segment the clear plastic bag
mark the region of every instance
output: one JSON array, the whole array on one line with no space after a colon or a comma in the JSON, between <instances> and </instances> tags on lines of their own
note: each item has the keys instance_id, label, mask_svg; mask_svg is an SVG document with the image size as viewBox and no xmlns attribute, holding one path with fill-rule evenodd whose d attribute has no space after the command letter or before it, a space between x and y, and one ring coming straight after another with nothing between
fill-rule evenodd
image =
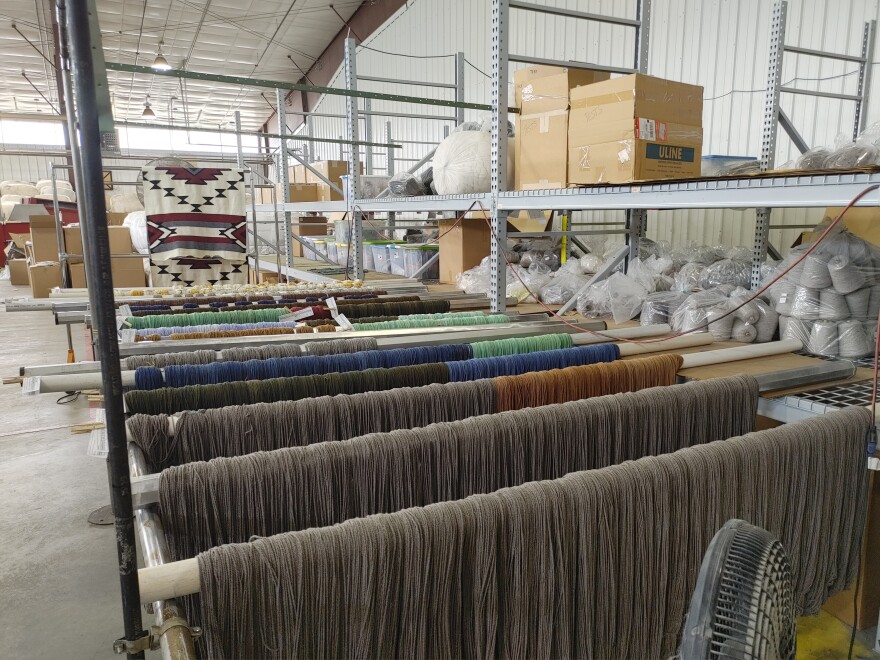
<instances>
[{"instance_id":1,"label":"clear plastic bag","mask_svg":"<svg viewBox=\"0 0 880 660\"><path fill-rule=\"evenodd\" d=\"M662 291L649 294L646 298L643 304L640 319L640 325L645 326L656 324L665 324L669 323L672 316L687 297L687 295L676 291Z\"/></svg>"},{"instance_id":2,"label":"clear plastic bag","mask_svg":"<svg viewBox=\"0 0 880 660\"><path fill-rule=\"evenodd\" d=\"M741 261L730 259L722 259L708 266L701 272L699 285L705 289L713 288L725 284L737 287L745 287L749 286L751 275L751 263L747 261Z\"/></svg>"},{"instance_id":3,"label":"clear plastic bag","mask_svg":"<svg viewBox=\"0 0 880 660\"><path fill-rule=\"evenodd\" d=\"M561 305L566 303L570 299L589 281L590 277L576 272L571 268L567 269L564 267L573 262L567 262L541 290L540 295L543 302L550 305Z\"/></svg>"},{"instance_id":4,"label":"clear plastic bag","mask_svg":"<svg viewBox=\"0 0 880 660\"><path fill-rule=\"evenodd\" d=\"M607 290L611 315L618 324L637 317L641 311L642 305L648 294L648 290L635 280L621 273L614 273L607 279Z\"/></svg>"},{"instance_id":5,"label":"clear plastic bag","mask_svg":"<svg viewBox=\"0 0 880 660\"><path fill-rule=\"evenodd\" d=\"M402 172L393 175L389 180L388 187L392 195L396 197L404 197L419 196L427 194L424 184L419 176L406 172Z\"/></svg>"}]
</instances>

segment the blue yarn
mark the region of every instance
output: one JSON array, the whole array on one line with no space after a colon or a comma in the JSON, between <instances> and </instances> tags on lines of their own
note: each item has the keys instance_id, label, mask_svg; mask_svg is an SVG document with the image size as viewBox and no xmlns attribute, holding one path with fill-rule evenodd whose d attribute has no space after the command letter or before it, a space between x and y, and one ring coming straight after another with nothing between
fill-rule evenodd
<instances>
[{"instance_id":1,"label":"blue yarn","mask_svg":"<svg viewBox=\"0 0 880 660\"><path fill-rule=\"evenodd\" d=\"M340 372L359 371L372 368L387 368L463 360L467 360L473 356L470 344L451 344L445 345L403 348L321 356L306 355L302 356L261 360L219 362L205 365L171 365L165 368L165 386L170 387L252 380L264 380L272 378L302 376Z\"/></svg>"},{"instance_id":2,"label":"blue yarn","mask_svg":"<svg viewBox=\"0 0 880 660\"><path fill-rule=\"evenodd\" d=\"M309 296L305 298L305 302L310 302L315 303L313 302L318 302L323 299L313 296Z\"/></svg>"},{"instance_id":3,"label":"blue yarn","mask_svg":"<svg viewBox=\"0 0 880 660\"><path fill-rule=\"evenodd\" d=\"M274 299L271 299L267 300L258 300L257 303L259 305L264 305L275 304L276 301Z\"/></svg>"},{"instance_id":4,"label":"blue yarn","mask_svg":"<svg viewBox=\"0 0 880 660\"><path fill-rule=\"evenodd\" d=\"M194 309L199 307L199 303L184 303L181 308L188 309Z\"/></svg>"},{"instance_id":5,"label":"blue yarn","mask_svg":"<svg viewBox=\"0 0 880 660\"><path fill-rule=\"evenodd\" d=\"M282 298L277 301L278 304L284 304L295 305L299 302L295 299L290 299Z\"/></svg>"},{"instance_id":6,"label":"blue yarn","mask_svg":"<svg viewBox=\"0 0 880 660\"><path fill-rule=\"evenodd\" d=\"M135 387L140 390L149 390L158 389L163 387L163 378L161 369L154 367L140 367L135 370Z\"/></svg>"},{"instance_id":7,"label":"blue yarn","mask_svg":"<svg viewBox=\"0 0 880 660\"><path fill-rule=\"evenodd\" d=\"M620 358L619 347L615 344L598 344L594 345L488 358L478 358L448 363L450 382L469 381L492 377L517 375L529 372L555 369L614 361Z\"/></svg>"},{"instance_id":8,"label":"blue yarn","mask_svg":"<svg viewBox=\"0 0 880 660\"><path fill-rule=\"evenodd\" d=\"M250 301L246 300L240 300L233 303L237 306L248 306L252 304Z\"/></svg>"},{"instance_id":9,"label":"blue yarn","mask_svg":"<svg viewBox=\"0 0 880 660\"><path fill-rule=\"evenodd\" d=\"M229 304L228 303L223 301L215 301L209 303L209 306L215 308L220 308L225 307Z\"/></svg>"},{"instance_id":10,"label":"blue yarn","mask_svg":"<svg viewBox=\"0 0 880 660\"><path fill-rule=\"evenodd\" d=\"M197 325L193 326L179 326L137 329L135 333L139 336L148 336L152 335L169 336L173 334L245 330L288 327L293 328L298 324L294 321L288 322L260 322L254 323Z\"/></svg>"}]
</instances>

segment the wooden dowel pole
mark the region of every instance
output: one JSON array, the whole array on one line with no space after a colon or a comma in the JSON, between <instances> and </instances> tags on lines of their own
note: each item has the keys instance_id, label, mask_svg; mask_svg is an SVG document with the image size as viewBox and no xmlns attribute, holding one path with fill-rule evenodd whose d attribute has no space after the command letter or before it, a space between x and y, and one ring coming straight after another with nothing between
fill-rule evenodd
<instances>
[{"instance_id":1,"label":"wooden dowel pole","mask_svg":"<svg viewBox=\"0 0 880 660\"><path fill-rule=\"evenodd\" d=\"M139 569L138 576L140 587L140 599L143 604L155 602L197 593L200 591L200 577L197 559L191 558L183 560Z\"/></svg>"}]
</instances>

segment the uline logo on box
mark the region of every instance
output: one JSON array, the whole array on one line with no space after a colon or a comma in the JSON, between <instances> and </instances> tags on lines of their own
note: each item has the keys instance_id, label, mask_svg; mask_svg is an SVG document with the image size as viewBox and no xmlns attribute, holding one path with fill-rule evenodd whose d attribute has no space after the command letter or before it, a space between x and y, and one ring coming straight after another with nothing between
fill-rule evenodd
<instances>
[{"instance_id":1,"label":"uline logo on box","mask_svg":"<svg viewBox=\"0 0 880 660\"><path fill-rule=\"evenodd\" d=\"M694 162L695 153L693 148L650 143L646 145L646 158L656 160L687 162Z\"/></svg>"}]
</instances>

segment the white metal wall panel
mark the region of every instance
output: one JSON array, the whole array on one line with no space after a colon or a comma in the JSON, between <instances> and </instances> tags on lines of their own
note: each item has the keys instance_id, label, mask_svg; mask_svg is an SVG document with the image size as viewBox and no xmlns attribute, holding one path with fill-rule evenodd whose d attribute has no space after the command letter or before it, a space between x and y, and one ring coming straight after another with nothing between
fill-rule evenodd
<instances>
[{"instance_id":1,"label":"white metal wall panel","mask_svg":"<svg viewBox=\"0 0 880 660\"><path fill-rule=\"evenodd\" d=\"M704 86L704 154L759 155L769 40L771 0L653 0L650 42L649 74ZM489 102L489 79L477 70L490 74L489 0L413 0L358 50L358 74L400 79L451 81L453 57L435 58L462 50L472 66L466 66L466 101ZM511 10L510 53L626 66L631 64L635 43L632 29ZM860 53L864 22L880 16L877 0L789 0L787 44L853 54ZM755 212L713 211L652 212L648 235L677 244L751 244ZM850 135L853 118L853 102L784 95L781 104L810 145L832 144L839 134ZM787 54L784 61L783 82L804 88L845 93L856 93L855 64ZM534 0L544 4L597 13L635 17L635 0ZM394 138L410 140L437 140L443 137L442 122L391 118ZM773 224L802 224L821 219L821 211L788 210L774 212ZM362 83L361 87L391 93L434 96L447 91L413 86ZM332 137L344 135L344 122L339 119L315 119L314 135ZM443 108L374 102L373 109L447 115ZM868 124L880 119L880 81L875 73L868 108ZM780 130L777 164L782 164L798 154L786 135ZM325 97L316 111L343 114L345 104L341 97ZM791 243L800 230L771 230L771 241L781 247ZM318 158L339 157L339 147L327 144L317 148ZM418 158L427 148L408 144L399 157ZM384 120L373 117L374 137L383 136ZM620 218L620 213L595 213L593 217L605 219ZM379 148L375 161L377 173L385 166ZM405 57L383 54L366 48L409 55ZM479 112L466 111L466 119L479 118ZM342 85L341 75L331 84Z\"/></svg>"}]
</instances>

